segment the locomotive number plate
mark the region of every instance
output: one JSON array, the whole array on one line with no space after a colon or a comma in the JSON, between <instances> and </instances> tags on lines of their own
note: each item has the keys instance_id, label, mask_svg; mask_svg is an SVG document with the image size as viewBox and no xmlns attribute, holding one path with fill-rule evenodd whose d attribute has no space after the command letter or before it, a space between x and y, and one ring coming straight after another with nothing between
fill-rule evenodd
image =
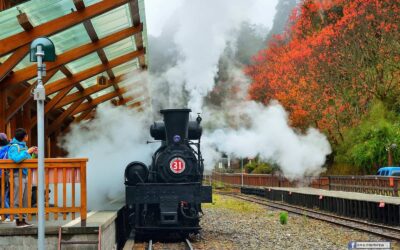
<instances>
[{"instance_id":1,"label":"locomotive number plate","mask_svg":"<svg viewBox=\"0 0 400 250\"><path fill-rule=\"evenodd\" d=\"M182 158L176 157L177 158L173 158L170 162L170 168L173 173L178 174L182 173L185 169L185 162Z\"/></svg>"}]
</instances>

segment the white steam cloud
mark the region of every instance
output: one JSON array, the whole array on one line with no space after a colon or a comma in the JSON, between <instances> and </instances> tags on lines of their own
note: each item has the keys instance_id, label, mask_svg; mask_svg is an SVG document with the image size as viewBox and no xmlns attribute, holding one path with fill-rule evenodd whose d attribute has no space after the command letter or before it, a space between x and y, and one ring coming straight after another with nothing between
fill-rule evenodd
<instances>
[{"instance_id":1,"label":"white steam cloud","mask_svg":"<svg viewBox=\"0 0 400 250\"><path fill-rule=\"evenodd\" d=\"M150 123L149 116L146 112L137 112L122 106L115 107L108 104L97 108L96 117L91 121L73 125L70 132L63 138L62 144L68 152L68 157L79 157L88 158L87 173L88 205L90 209L96 209L105 208L105 205L123 196L124 190L124 170L127 164L135 160L145 162L149 165L154 148L146 143L149 138L148 128Z\"/></svg>"},{"instance_id":2,"label":"white steam cloud","mask_svg":"<svg viewBox=\"0 0 400 250\"><path fill-rule=\"evenodd\" d=\"M163 24L173 26L164 28L174 31L173 39L178 53L176 63L159 75L148 77L150 94L156 107L165 108L176 108L189 107L195 112L203 112L204 130L202 149L206 167L212 169L223 152L235 157L252 157L259 156L262 160L278 164L286 177L293 178L300 178L306 175L316 175L320 173L326 157L331 151L329 143L324 135L311 128L304 134L297 132L288 125L288 115L278 103L273 102L267 107L247 100L247 92L249 81L243 74L241 67L233 58L228 58L228 80L217 82L220 61L228 44L234 44L236 32L244 20L259 24L263 14L268 15L273 7L266 8L267 4L275 6L276 1L256 0L252 1L244 0L177 0L172 2L158 0L158 3L170 4L174 2L178 5L171 9L170 23L162 19ZM69 157L89 157L87 172L89 209L103 209L105 204L124 195L123 179L125 166L132 161L142 161L149 165L156 144L145 144L149 137L149 126L153 121L153 115L145 111L140 113L121 106L102 105L97 110L95 118L89 122L73 125L70 132L64 137L61 144L68 152ZM206 102L216 85L222 89L221 102L217 105ZM146 0L146 12L151 10L151 0ZM134 79L129 78L130 82L143 81L144 78ZM147 30L151 33L151 19ZM257 12L259 18L252 19Z\"/></svg>"},{"instance_id":3,"label":"white steam cloud","mask_svg":"<svg viewBox=\"0 0 400 250\"><path fill-rule=\"evenodd\" d=\"M325 163L325 157L331 152L331 148L325 136L315 129L311 128L304 134L296 133L288 124L287 113L279 103L273 102L267 107L252 101L244 101L232 111L236 112L237 118L248 125L237 128L223 128L207 133L203 141L205 147L209 147L208 153L205 157L208 162L219 160L210 158L217 155L214 152L210 151L210 147L229 154L234 157L244 158L248 157L253 158L259 156L261 160L279 165L281 170L286 177L292 179L300 178L304 176L315 176L319 174L324 170L320 167Z\"/></svg>"},{"instance_id":4,"label":"white steam cloud","mask_svg":"<svg viewBox=\"0 0 400 250\"><path fill-rule=\"evenodd\" d=\"M161 77L161 83L168 82L169 86L169 100L167 105L170 107L175 107L187 101L187 106L195 112L202 111L204 97L214 88L214 78L216 77L218 69L218 62L229 41L234 39L235 32L243 21L249 20L255 11L266 6L263 1L225 0L206 1L202 0L191 0L182 2L174 13L171 23L176 24L176 32L174 36L174 41L179 50L179 59L175 66L166 71ZM189 100L184 100L187 93Z\"/></svg>"}]
</instances>

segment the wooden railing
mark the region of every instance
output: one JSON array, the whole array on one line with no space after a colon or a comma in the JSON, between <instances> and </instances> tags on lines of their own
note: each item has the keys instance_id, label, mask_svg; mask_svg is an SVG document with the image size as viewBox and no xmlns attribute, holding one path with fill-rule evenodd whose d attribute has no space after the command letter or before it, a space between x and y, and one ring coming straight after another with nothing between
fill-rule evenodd
<instances>
[{"instance_id":1,"label":"wooden railing","mask_svg":"<svg viewBox=\"0 0 400 250\"><path fill-rule=\"evenodd\" d=\"M54 220L58 220L61 213L63 220L67 220L67 215L71 214L71 219L75 219L76 213L80 213L81 220L85 222L87 215L86 178L86 167L87 159L53 158L47 158L45 161L45 206L46 220L48 220L51 212ZM11 220L14 220L14 215L18 214L21 218L22 214L27 214L29 220L31 220L33 214L37 214L37 206L32 202L37 195L37 189L33 189L37 184L37 159L29 159L17 164L10 160L0 160L1 178L0 187L1 185L1 201L0 216L3 221L8 214ZM23 168L27 169L27 173L26 177L27 183L27 205L23 206L22 188L23 180L20 176L23 176ZM19 207L14 207L14 179L19 182L19 202ZM6 179L8 179L9 187L9 208L5 207L6 184Z\"/></svg>"},{"instance_id":2,"label":"wooden railing","mask_svg":"<svg viewBox=\"0 0 400 250\"><path fill-rule=\"evenodd\" d=\"M364 193L385 195L388 196L399 196L398 189L400 178L398 177L393 177L371 176L329 176L329 185L331 190L347 191Z\"/></svg>"},{"instance_id":3,"label":"wooden railing","mask_svg":"<svg viewBox=\"0 0 400 250\"><path fill-rule=\"evenodd\" d=\"M325 189L329 189L329 182L328 177L306 177L299 181L291 181L283 177L283 176L267 174L244 174L242 179L242 174L238 173L233 174L213 172L213 179L227 184L236 185L258 186L281 187L289 187L308 186L316 188Z\"/></svg>"},{"instance_id":4,"label":"wooden railing","mask_svg":"<svg viewBox=\"0 0 400 250\"><path fill-rule=\"evenodd\" d=\"M365 176L337 176L315 177L306 177L299 181L291 181L281 176L266 174L243 174L243 180L240 173L233 174L213 172L212 177L213 181L218 181L227 184L239 186L241 185L250 186L284 187L295 187L304 186L322 189L344 191L364 193L385 195L388 196L399 196L398 188L400 185L400 177Z\"/></svg>"}]
</instances>

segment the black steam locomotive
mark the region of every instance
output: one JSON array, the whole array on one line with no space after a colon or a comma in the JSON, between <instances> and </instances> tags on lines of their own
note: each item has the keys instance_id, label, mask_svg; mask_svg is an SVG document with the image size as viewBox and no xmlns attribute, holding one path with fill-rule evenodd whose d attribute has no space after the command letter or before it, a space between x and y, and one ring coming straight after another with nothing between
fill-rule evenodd
<instances>
[{"instance_id":1,"label":"black steam locomotive","mask_svg":"<svg viewBox=\"0 0 400 250\"><path fill-rule=\"evenodd\" d=\"M161 141L161 145L153 155L151 164L148 168L143 162L133 162L128 165L125 170L126 200L126 215L127 227L131 237L144 234L165 231L183 233L196 233L200 230L199 221L202 213L201 203L212 203L212 193L211 186L203 186L202 182L204 166L200 148L200 141L202 133L201 120L199 115L195 121L189 121L190 109L166 109L159 112L163 115L164 121L155 122L150 128L150 133L153 138Z\"/></svg>"}]
</instances>

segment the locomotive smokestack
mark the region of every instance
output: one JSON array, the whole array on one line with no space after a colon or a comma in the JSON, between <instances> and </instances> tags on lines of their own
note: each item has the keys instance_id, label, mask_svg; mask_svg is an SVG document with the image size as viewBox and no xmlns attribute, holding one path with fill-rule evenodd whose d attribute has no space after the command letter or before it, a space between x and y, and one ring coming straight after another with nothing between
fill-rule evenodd
<instances>
[{"instance_id":1,"label":"locomotive smokestack","mask_svg":"<svg viewBox=\"0 0 400 250\"><path fill-rule=\"evenodd\" d=\"M175 143L183 143L188 137L188 133L189 113L192 111L189 109L166 109L159 111L164 117L165 128L167 145Z\"/></svg>"}]
</instances>

